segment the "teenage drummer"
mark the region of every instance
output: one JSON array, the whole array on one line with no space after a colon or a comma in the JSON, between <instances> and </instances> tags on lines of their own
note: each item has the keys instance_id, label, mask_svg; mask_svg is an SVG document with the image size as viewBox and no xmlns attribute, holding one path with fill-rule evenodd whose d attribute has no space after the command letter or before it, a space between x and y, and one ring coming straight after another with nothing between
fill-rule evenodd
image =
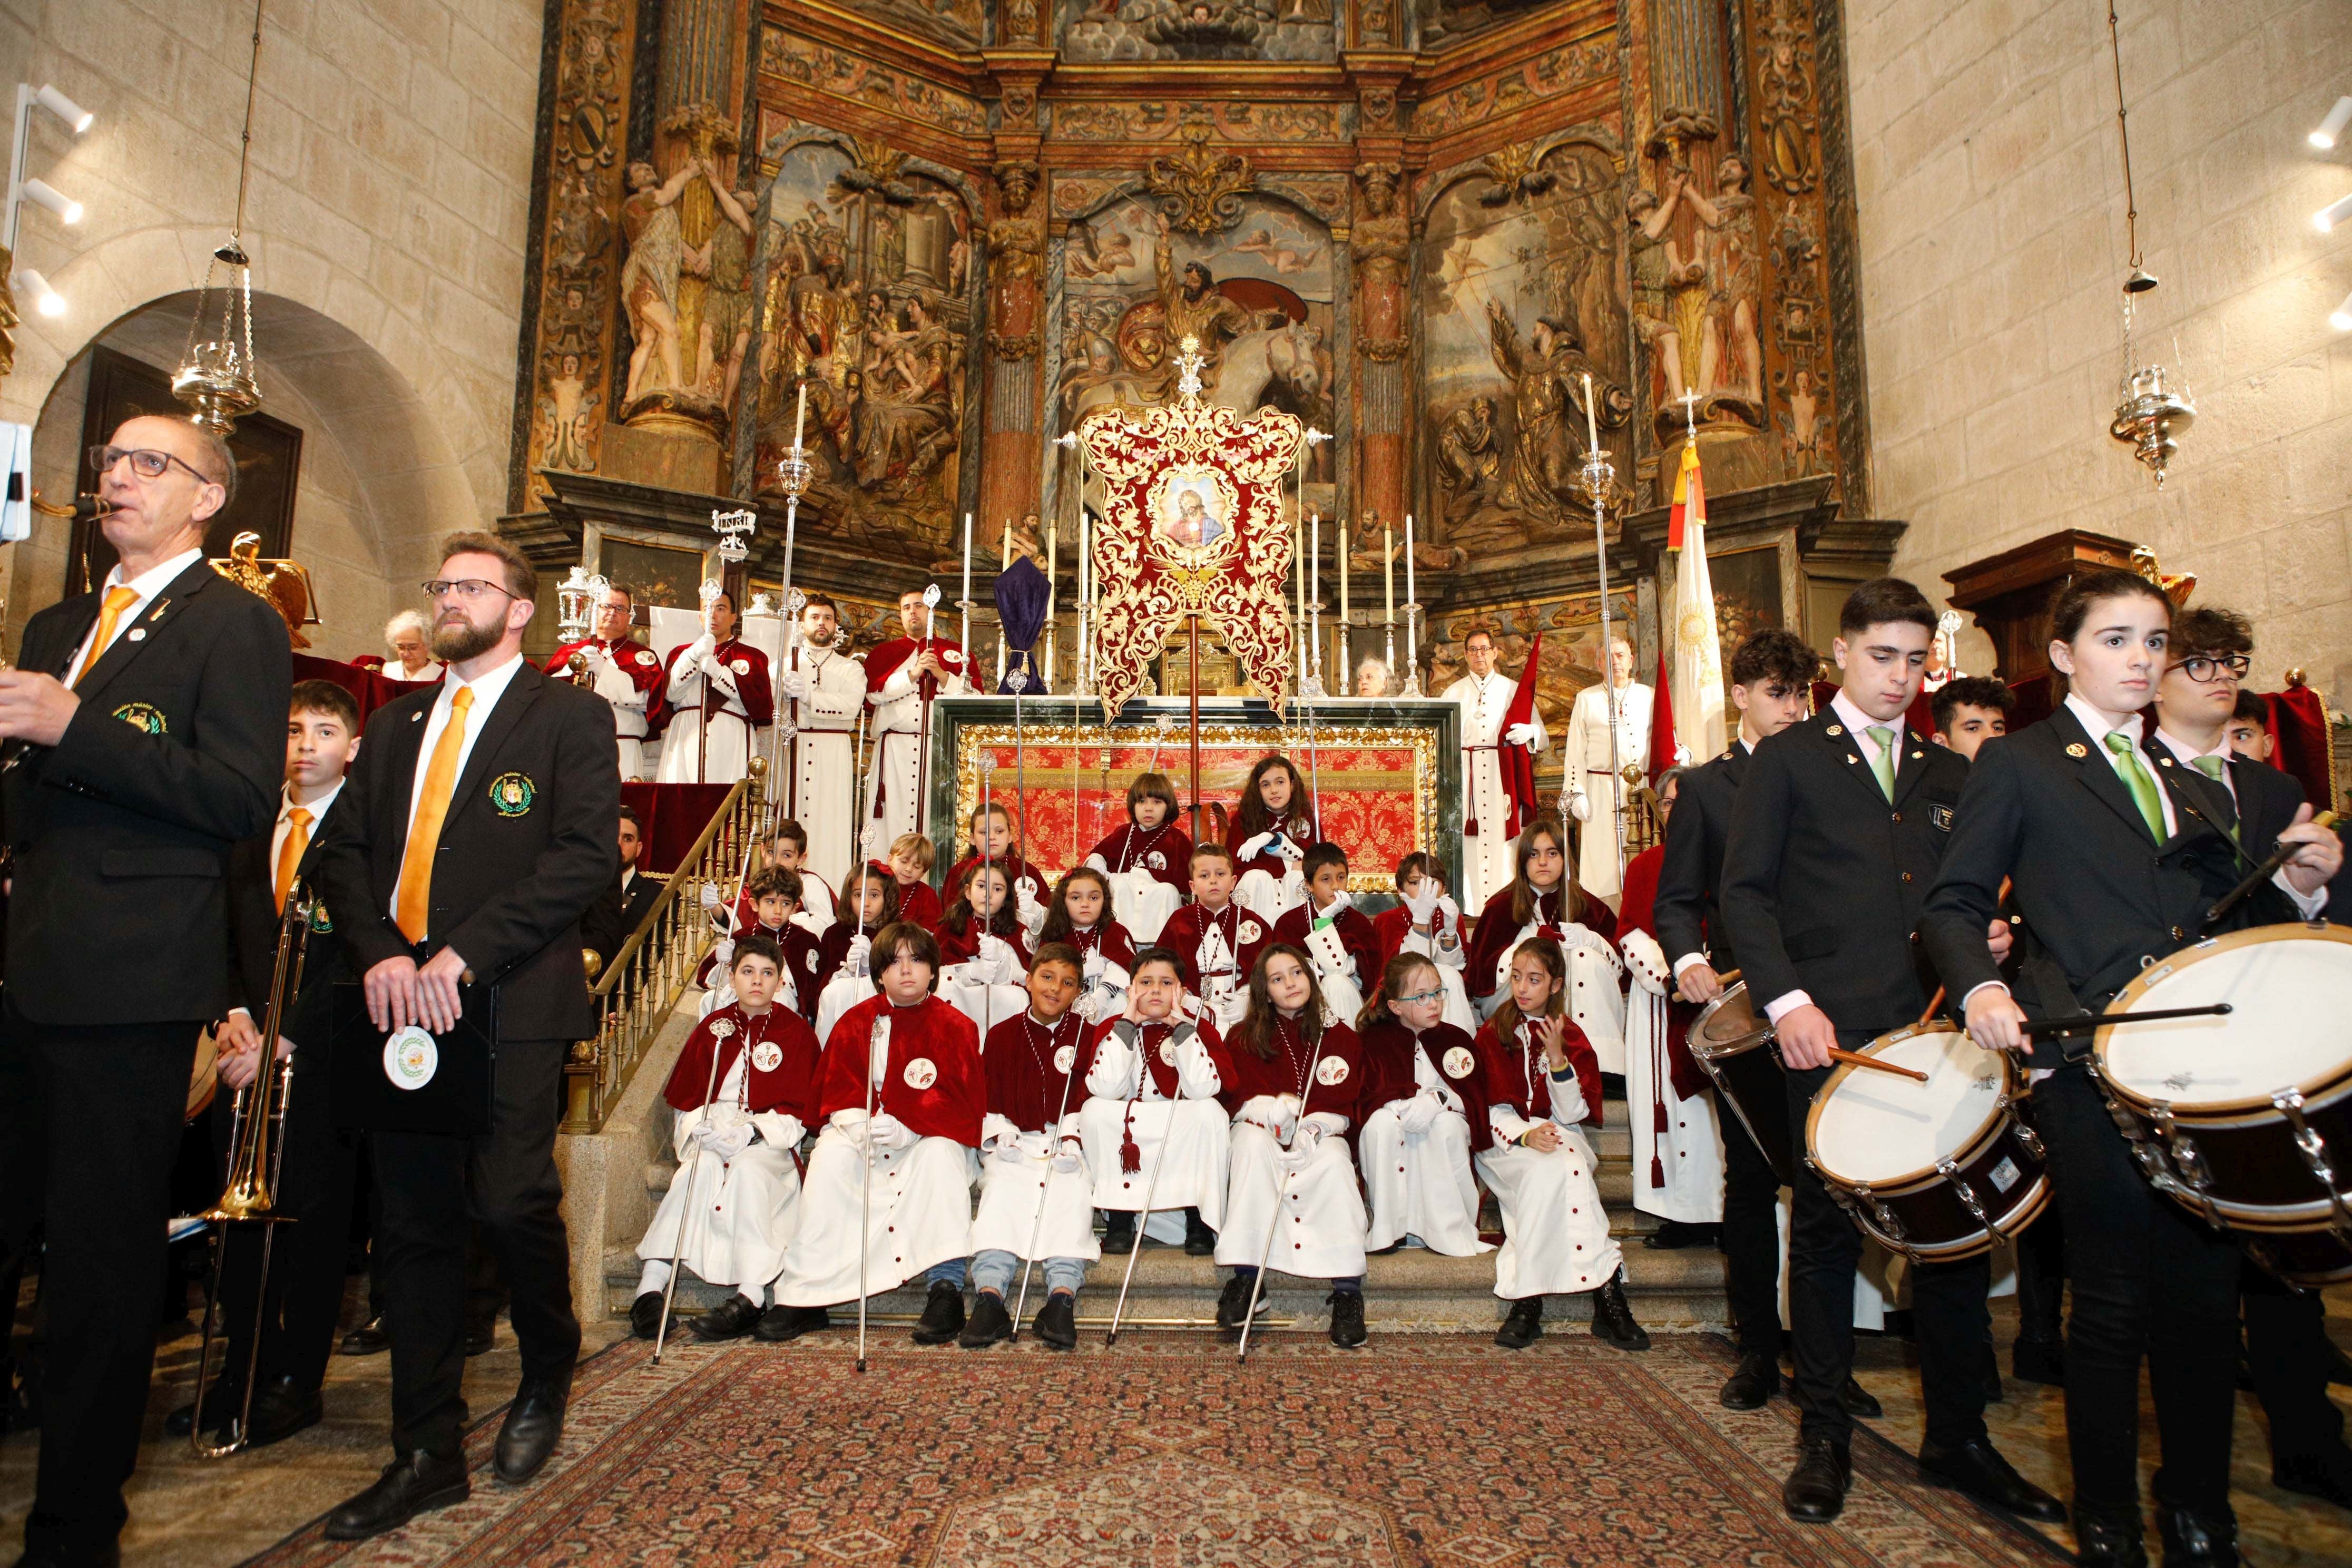
<instances>
[{"instance_id":1,"label":"teenage drummer","mask_svg":"<svg viewBox=\"0 0 2352 1568\"><path fill-rule=\"evenodd\" d=\"M1813 1096L1831 1075L1832 1048L1857 1049L1880 1035L1917 1021L1927 1001L1915 933L1924 896L1936 877L1969 764L1906 727L1903 717L1920 690L1937 613L1911 583L1886 577L1859 585L1843 604L1833 653L1843 684L1828 707L1757 746L1736 799L1723 873L1720 911L1749 989L1775 1026L1787 1077L1790 1127L1804 1128ZM1853 1363L1852 1300L1862 1237L1813 1170L1795 1169L1788 1268L1801 1454L1782 1489L1790 1518L1821 1522L1839 1515L1850 1480L1851 1417L1837 1397ZM2063 1507L2020 1476L1992 1445L1983 1422L1990 1259L1983 1254L1962 1261L1916 1264L1911 1290L1927 1421L1918 1461L1928 1478L2028 1519L2062 1520ZM2008 952L2009 931L1988 906L1975 924L1975 957L1988 969Z\"/></svg>"},{"instance_id":2,"label":"teenage drummer","mask_svg":"<svg viewBox=\"0 0 2352 1568\"><path fill-rule=\"evenodd\" d=\"M1738 962L1717 910L1717 897L1734 800L1758 743L1805 718L1818 656L1801 637L1784 629L1767 629L1745 637L1732 655L1730 695L1739 717L1738 736L1722 754L1684 774L1669 825L1653 915L1661 946L1670 956L1684 997L1698 1005L1716 1000ZM1738 1365L1719 1392L1719 1402L1735 1411L1760 1409L1779 1388L1780 1325L1777 1205L1780 1179L1741 1120L1718 1096L1717 1121L1724 1144L1725 1186L1721 1229L1728 1313L1739 1350ZM1876 1415L1875 1401L1849 1378L1845 1401L1855 1415Z\"/></svg>"},{"instance_id":3,"label":"teenage drummer","mask_svg":"<svg viewBox=\"0 0 2352 1568\"><path fill-rule=\"evenodd\" d=\"M2231 807L2220 784L2139 743L2140 716L2166 672L2172 606L2158 587L2135 573L2113 568L2075 578L2053 605L2049 658L2069 690L2052 716L1982 750L1969 774L1949 845L1921 921L1923 939L1980 1046L2023 1051L2025 1018L2098 1012L2146 966L2199 938L2200 913L2239 880L2244 858L2270 850L2247 822L2242 850L2224 836ZM2145 1563L2137 1473L2140 1361L2150 1360L2162 1455L2158 1515L2167 1562L2236 1562L2228 1492L2237 1352L2238 1249L2144 1183L2084 1065L2089 1037L2032 1038L2035 1118L2065 1226L2065 1268L2074 1288L2065 1373L2078 1562L2088 1564ZM2246 924L2313 913L2344 858L2332 835L2311 825L2306 805L2274 837L2294 850L2276 882L2240 907ZM2031 941L2013 997L1980 938L2004 876Z\"/></svg>"}]
</instances>

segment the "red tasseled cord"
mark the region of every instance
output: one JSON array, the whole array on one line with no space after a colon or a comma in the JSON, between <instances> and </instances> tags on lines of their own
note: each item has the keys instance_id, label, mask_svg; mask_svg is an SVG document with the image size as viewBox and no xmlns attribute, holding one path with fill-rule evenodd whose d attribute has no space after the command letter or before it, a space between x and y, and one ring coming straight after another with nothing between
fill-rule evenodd
<instances>
[{"instance_id":1,"label":"red tasseled cord","mask_svg":"<svg viewBox=\"0 0 2352 1568\"><path fill-rule=\"evenodd\" d=\"M1133 1135L1132 1122L1133 1111L1139 1100L1130 1100L1124 1119L1122 1138L1119 1147L1120 1167L1123 1173L1134 1173L1140 1171L1140 1150Z\"/></svg>"}]
</instances>

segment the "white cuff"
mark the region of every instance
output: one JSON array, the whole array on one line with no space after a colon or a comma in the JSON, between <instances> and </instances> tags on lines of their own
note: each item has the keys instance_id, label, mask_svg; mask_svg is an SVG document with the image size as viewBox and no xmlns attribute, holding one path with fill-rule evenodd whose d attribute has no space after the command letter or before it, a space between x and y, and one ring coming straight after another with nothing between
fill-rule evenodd
<instances>
[{"instance_id":1,"label":"white cuff","mask_svg":"<svg viewBox=\"0 0 2352 1568\"><path fill-rule=\"evenodd\" d=\"M2273 878L2275 884L2285 892L2304 919L2307 921L2315 920L2326 904L2329 889L2325 885L2311 894L2303 893L2294 887L2286 871L2283 868Z\"/></svg>"},{"instance_id":2,"label":"white cuff","mask_svg":"<svg viewBox=\"0 0 2352 1568\"><path fill-rule=\"evenodd\" d=\"M1801 989L1795 989L1766 1004L1767 1020L1777 1026L1786 1014L1798 1008L1813 1005L1809 994Z\"/></svg>"},{"instance_id":3,"label":"white cuff","mask_svg":"<svg viewBox=\"0 0 2352 1568\"><path fill-rule=\"evenodd\" d=\"M1683 955L1675 960L1673 966L1674 976L1678 980L1690 968L1706 964L1708 961L1705 954L1695 952Z\"/></svg>"},{"instance_id":4,"label":"white cuff","mask_svg":"<svg viewBox=\"0 0 2352 1568\"><path fill-rule=\"evenodd\" d=\"M1980 983L1964 994L1960 1000L1959 1014L1964 1019L1969 1004L1978 993L1989 989L1997 989L2004 994L2010 994L2010 989L2004 982L1994 980Z\"/></svg>"}]
</instances>

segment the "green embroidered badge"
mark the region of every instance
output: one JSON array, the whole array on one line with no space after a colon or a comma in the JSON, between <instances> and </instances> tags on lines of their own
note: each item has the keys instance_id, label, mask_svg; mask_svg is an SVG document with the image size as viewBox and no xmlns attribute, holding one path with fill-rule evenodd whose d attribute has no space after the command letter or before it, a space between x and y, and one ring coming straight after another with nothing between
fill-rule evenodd
<instances>
[{"instance_id":1,"label":"green embroidered badge","mask_svg":"<svg viewBox=\"0 0 2352 1568\"><path fill-rule=\"evenodd\" d=\"M152 735L162 735L167 732L168 726L164 714L152 704L143 701L132 701L114 710L111 716Z\"/></svg>"},{"instance_id":2,"label":"green embroidered badge","mask_svg":"<svg viewBox=\"0 0 2352 1568\"><path fill-rule=\"evenodd\" d=\"M309 919L309 928L315 934L331 934L334 927L328 910L322 900L313 900Z\"/></svg>"},{"instance_id":3,"label":"green embroidered badge","mask_svg":"<svg viewBox=\"0 0 2352 1568\"><path fill-rule=\"evenodd\" d=\"M518 772L509 772L491 781L488 793L491 802L501 816L517 816L527 814L535 800L536 785L527 775Z\"/></svg>"}]
</instances>

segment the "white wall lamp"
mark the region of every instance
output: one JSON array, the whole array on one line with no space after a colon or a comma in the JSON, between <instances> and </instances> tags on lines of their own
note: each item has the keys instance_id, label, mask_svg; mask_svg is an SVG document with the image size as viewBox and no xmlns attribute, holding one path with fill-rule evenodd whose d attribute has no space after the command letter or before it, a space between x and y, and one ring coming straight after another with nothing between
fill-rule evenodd
<instances>
[{"instance_id":1,"label":"white wall lamp","mask_svg":"<svg viewBox=\"0 0 2352 1568\"><path fill-rule=\"evenodd\" d=\"M2352 332L2352 294L2348 294L2329 317L2329 324L2337 331Z\"/></svg>"},{"instance_id":2,"label":"white wall lamp","mask_svg":"<svg viewBox=\"0 0 2352 1568\"><path fill-rule=\"evenodd\" d=\"M2324 151L2333 149L2348 126L2352 126L2352 94L2337 100L2320 126L2308 134L2308 142L2314 148Z\"/></svg>"},{"instance_id":3,"label":"white wall lamp","mask_svg":"<svg viewBox=\"0 0 2352 1568\"><path fill-rule=\"evenodd\" d=\"M12 257L16 254L22 208L26 200L47 209L64 225L79 225L84 215L83 205L38 178L27 178L26 172L34 110L39 108L57 117L77 136L88 131L96 117L53 86L18 85L4 222L0 220L0 247ZM13 279L33 301L40 313L49 316L62 315L68 302L35 270L19 268Z\"/></svg>"}]
</instances>

